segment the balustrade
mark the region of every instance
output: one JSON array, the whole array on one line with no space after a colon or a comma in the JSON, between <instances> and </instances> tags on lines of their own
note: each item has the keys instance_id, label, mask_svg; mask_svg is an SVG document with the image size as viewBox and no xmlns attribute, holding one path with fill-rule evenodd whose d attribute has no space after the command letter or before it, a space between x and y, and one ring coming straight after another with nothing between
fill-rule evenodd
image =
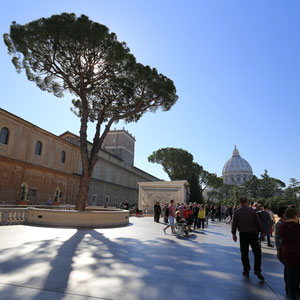
<instances>
[{"instance_id":1,"label":"balustrade","mask_svg":"<svg viewBox=\"0 0 300 300\"><path fill-rule=\"evenodd\" d=\"M3 205L0 209L0 226L3 225L14 225L27 224L28 212L27 206L20 208L20 206L8 205ZM29 207L33 207L45 209L68 210L74 210L75 206L73 205L62 205L57 206L53 205L49 206L42 206L39 205L35 206L31 206Z\"/></svg>"},{"instance_id":2,"label":"balustrade","mask_svg":"<svg viewBox=\"0 0 300 300\"><path fill-rule=\"evenodd\" d=\"M28 212L27 208L0 208L0 225L13 225L26 224L27 220Z\"/></svg>"}]
</instances>

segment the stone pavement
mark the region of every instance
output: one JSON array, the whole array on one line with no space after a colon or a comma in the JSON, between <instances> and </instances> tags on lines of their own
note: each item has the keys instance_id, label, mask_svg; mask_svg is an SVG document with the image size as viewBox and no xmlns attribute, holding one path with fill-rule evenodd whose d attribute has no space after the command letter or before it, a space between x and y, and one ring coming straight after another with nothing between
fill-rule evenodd
<instances>
[{"instance_id":1,"label":"stone pavement","mask_svg":"<svg viewBox=\"0 0 300 300\"><path fill-rule=\"evenodd\" d=\"M197 232L186 238L162 233L163 223L154 223L151 217L140 218L132 217L128 227L109 229L68 229L37 227L18 225L0 227L0 299L11 300L19 299L26 300L66 300L119 299L231 299L285 299L283 276L283 268L276 258L274 249L269 249L263 243L263 252L262 267L266 281L261 283L251 271L250 278L243 278L238 244L231 241L230 226L223 223L214 222L203 232ZM253 266L253 258L251 253L250 258Z\"/></svg>"}]
</instances>

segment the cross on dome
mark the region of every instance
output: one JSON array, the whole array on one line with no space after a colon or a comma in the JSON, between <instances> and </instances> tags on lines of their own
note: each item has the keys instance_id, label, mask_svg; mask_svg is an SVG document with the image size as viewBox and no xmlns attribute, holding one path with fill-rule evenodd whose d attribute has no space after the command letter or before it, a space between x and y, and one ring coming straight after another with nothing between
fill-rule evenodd
<instances>
[{"instance_id":1,"label":"cross on dome","mask_svg":"<svg viewBox=\"0 0 300 300\"><path fill-rule=\"evenodd\" d=\"M240 155L238 149L237 151L236 144L233 152L233 156L239 156Z\"/></svg>"}]
</instances>

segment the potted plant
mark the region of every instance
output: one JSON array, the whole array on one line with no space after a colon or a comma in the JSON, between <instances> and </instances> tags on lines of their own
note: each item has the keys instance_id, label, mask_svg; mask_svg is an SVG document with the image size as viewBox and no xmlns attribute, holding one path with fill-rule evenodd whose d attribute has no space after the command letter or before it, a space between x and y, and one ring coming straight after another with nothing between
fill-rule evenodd
<instances>
[{"instance_id":1,"label":"potted plant","mask_svg":"<svg viewBox=\"0 0 300 300\"><path fill-rule=\"evenodd\" d=\"M53 205L59 205L60 192L60 188L58 187L56 187L56 189L54 197Z\"/></svg>"},{"instance_id":2,"label":"potted plant","mask_svg":"<svg viewBox=\"0 0 300 300\"><path fill-rule=\"evenodd\" d=\"M26 183L22 183L21 186L21 200L18 200L18 205L27 205L29 204L29 200L27 200L28 189L28 185Z\"/></svg>"}]
</instances>

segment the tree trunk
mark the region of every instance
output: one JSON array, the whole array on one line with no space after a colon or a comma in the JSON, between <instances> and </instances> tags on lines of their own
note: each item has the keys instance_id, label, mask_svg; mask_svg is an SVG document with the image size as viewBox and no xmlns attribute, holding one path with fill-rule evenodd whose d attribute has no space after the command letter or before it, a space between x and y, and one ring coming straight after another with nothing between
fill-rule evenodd
<instances>
[{"instance_id":1,"label":"tree trunk","mask_svg":"<svg viewBox=\"0 0 300 300\"><path fill-rule=\"evenodd\" d=\"M77 196L76 203L76 210L81 211L85 211L86 205L86 200L88 195L90 179L92 177L85 173L83 173L81 179L79 189Z\"/></svg>"}]
</instances>

